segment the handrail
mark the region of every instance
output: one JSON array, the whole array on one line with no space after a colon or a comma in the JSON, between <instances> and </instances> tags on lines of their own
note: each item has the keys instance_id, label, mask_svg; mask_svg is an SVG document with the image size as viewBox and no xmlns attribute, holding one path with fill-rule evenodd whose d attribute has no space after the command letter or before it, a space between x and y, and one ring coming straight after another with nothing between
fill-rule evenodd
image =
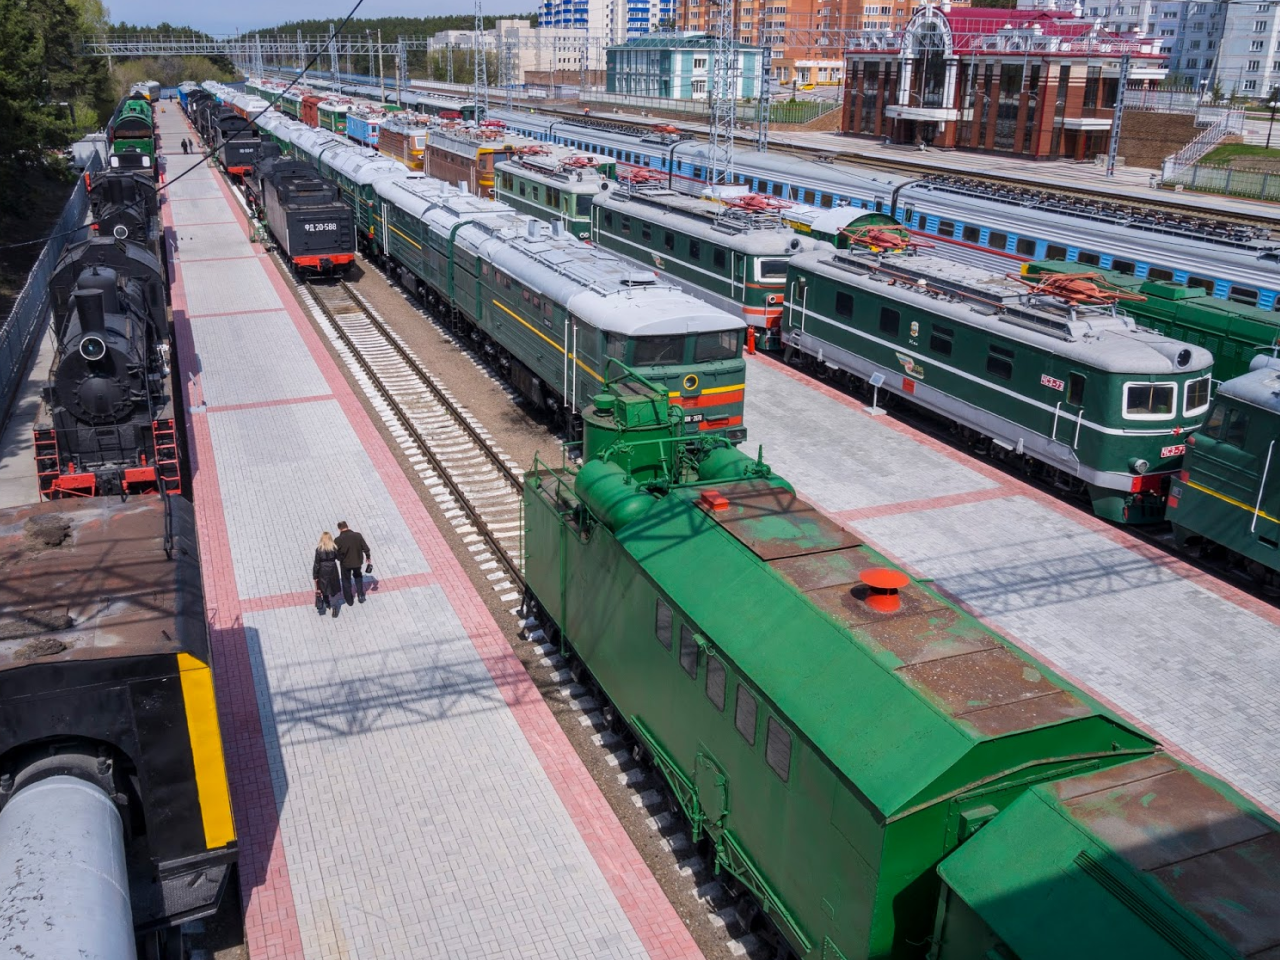
<instances>
[{"instance_id":1,"label":"handrail","mask_svg":"<svg viewBox=\"0 0 1280 960\"><path fill-rule=\"evenodd\" d=\"M1265 491L1265 487L1274 452L1276 441L1272 440L1268 448L1267 459L1263 471L1259 486L1258 496L1255 504L1253 520L1251 524L1251 533L1255 533L1262 500Z\"/></svg>"}]
</instances>

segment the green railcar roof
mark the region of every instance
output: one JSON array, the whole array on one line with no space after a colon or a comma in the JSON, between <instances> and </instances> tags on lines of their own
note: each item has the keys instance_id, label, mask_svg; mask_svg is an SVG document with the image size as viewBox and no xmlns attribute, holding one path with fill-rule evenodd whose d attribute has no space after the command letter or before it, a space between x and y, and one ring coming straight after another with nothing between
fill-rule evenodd
<instances>
[{"instance_id":1,"label":"green railcar roof","mask_svg":"<svg viewBox=\"0 0 1280 960\"><path fill-rule=\"evenodd\" d=\"M1280 956L1280 826L1227 786L1163 754L1031 789L945 861L938 870L945 881L1022 960L1077 960L1081 957L1118 957L1166 960Z\"/></svg>"},{"instance_id":2,"label":"green railcar roof","mask_svg":"<svg viewBox=\"0 0 1280 960\"><path fill-rule=\"evenodd\" d=\"M901 609L889 614L873 610L860 575L870 568L891 566L881 555L771 479L718 484L728 508L715 511L698 504L705 487L677 488L616 536L661 588L886 818L1051 756L1076 752L1149 749L1151 742L929 588L910 582L900 590ZM1041 737L1058 738L1050 747Z\"/></svg>"}]
</instances>

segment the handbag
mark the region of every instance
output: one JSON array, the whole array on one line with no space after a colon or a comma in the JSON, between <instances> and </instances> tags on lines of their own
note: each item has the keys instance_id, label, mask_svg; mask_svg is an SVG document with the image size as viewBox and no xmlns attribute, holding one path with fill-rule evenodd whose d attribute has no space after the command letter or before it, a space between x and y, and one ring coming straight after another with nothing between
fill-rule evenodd
<instances>
[{"instance_id":1,"label":"handbag","mask_svg":"<svg viewBox=\"0 0 1280 960\"><path fill-rule=\"evenodd\" d=\"M315 604L318 614L323 615L328 605L328 601L321 590L317 589L315 595Z\"/></svg>"}]
</instances>

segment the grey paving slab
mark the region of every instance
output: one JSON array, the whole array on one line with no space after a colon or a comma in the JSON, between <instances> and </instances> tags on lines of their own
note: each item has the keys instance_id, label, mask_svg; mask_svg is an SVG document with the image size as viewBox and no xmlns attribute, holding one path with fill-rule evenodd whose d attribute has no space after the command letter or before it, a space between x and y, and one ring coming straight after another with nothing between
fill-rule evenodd
<instances>
[{"instance_id":1,"label":"grey paving slab","mask_svg":"<svg viewBox=\"0 0 1280 960\"><path fill-rule=\"evenodd\" d=\"M269 266L256 257L248 256L251 247L243 238L238 245L228 246L226 256L243 258L224 261L184 261L182 274L190 316L197 317L207 314L230 314L280 308L280 300L266 273Z\"/></svg>"},{"instance_id":2,"label":"grey paving slab","mask_svg":"<svg viewBox=\"0 0 1280 960\"><path fill-rule=\"evenodd\" d=\"M213 259L220 260L237 254L246 255L251 251L239 223L229 222L198 226L178 227L175 231L176 255L186 262Z\"/></svg>"},{"instance_id":3,"label":"grey paving slab","mask_svg":"<svg viewBox=\"0 0 1280 960\"><path fill-rule=\"evenodd\" d=\"M996 483L888 427L879 419L870 417L797 382L767 363L753 362L748 365L745 404L751 450L763 443L766 457L775 463L780 452L787 454L786 478L832 512L993 488Z\"/></svg>"},{"instance_id":4,"label":"grey paving slab","mask_svg":"<svg viewBox=\"0 0 1280 960\"><path fill-rule=\"evenodd\" d=\"M1173 572L1027 498L1018 497L858 522L856 528L903 560L935 577L941 586L985 614L991 620L1269 806L1280 810L1280 631L1274 625Z\"/></svg>"},{"instance_id":5,"label":"grey paving slab","mask_svg":"<svg viewBox=\"0 0 1280 960\"><path fill-rule=\"evenodd\" d=\"M384 578L428 572L429 568L336 400L207 413L218 462L229 466L218 473L238 591L243 599L312 590L311 572L314 550L322 531L336 532L336 522L344 519L366 536L375 554L377 576Z\"/></svg>"},{"instance_id":6,"label":"grey paving slab","mask_svg":"<svg viewBox=\"0 0 1280 960\"><path fill-rule=\"evenodd\" d=\"M439 587L390 593L335 619L317 617L312 606L249 614L246 623L263 716L271 718L280 749L273 766L283 842L308 957L644 957L644 951Z\"/></svg>"},{"instance_id":7,"label":"grey paving slab","mask_svg":"<svg viewBox=\"0 0 1280 960\"><path fill-rule=\"evenodd\" d=\"M280 310L274 312L205 317L191 322L204 401L211 407L328 395L331 389L308 356L302 339L287 312ZM282 357L306 357L307 363L281 363Z\"/></svg>"},{"instance_id":8,"label":"grey paving slab","mask_svg":"<svg viewBox=\"0 0 1280 960\"><path fill-rule=\"evenodd\" d=\"M220 197L211 197L207 199L200 199L171 204L171 211L174 223L178 227L195 224L232 222L233 218L231 212L227 207L224 199Z\"/></svg>"}]
</instances>

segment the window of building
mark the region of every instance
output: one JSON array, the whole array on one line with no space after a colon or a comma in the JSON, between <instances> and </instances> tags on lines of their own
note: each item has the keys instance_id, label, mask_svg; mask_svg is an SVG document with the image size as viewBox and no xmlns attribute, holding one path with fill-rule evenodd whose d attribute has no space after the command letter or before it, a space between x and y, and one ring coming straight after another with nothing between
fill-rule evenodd
<instances>
[{"instance_id":1,"label":"window of building","mask_svg":"<svg viewBox=\"0 0 1280 960\"><path fill-rule=\"evenodd\" d=\"M698 70L703 70L707 68L708 58L706 57L693 57L693 69Z\"/></svg>"},{"instance_id":2,"label":"window of building","mask_svg":"<svg viewBox=\"0 0 1280 960\"><path fill-rule=\"evenodd\" d=\"M792 748L792 737L774 717L770 716L767 721L766 756L766 762L783 783L789 782L790 763Z\"/></svg>"},{"instance_id":3,"label":"window of building","mask_svg":"<svg viewBox=\"0 0 1280 960\"><path fill-rule=\"evenodd\" d=\"M679 657L681 666L690 678L696 678L698 665L698 645L692 630L688 625L682 624L680 630L680 642Z\"/></svg>"},{"instance_id":4,"label":"window of building","mask_svg":"<svg viewBox=\"0 0 1280 960\"><path fill-rule=\"evenodd\" d=\"M989 233L988 246L997 250L1005 250L1008 245L1008 234L1001 232L993 231Z\"/></svg>"},{"instance_id":5,"label":"window of building","mask_svg":"<svg viewBox=\"0 0 1280 960\"><path fill-rule=\"evenodd\" d=\"M1176 390L1176 383L1155 383L1143 382L1126 384L1124 396L1124 415L1126 419L1143 419L1147 420L1168 419L1174 415Z\"/></svg>"},{"instance_id":6,"label":"window of building","mask_svg":"<svg viewBox=\"0 0 1280 960\"><path fill-rule=\"evenodd\" d=\"M1269 27L1269 21L1265 20L1254 21L1253 32L1258 33L1264 33L1268 31Z\"/></svg>"},{"instance_id":7,"label":"window of building","mask_svg":"<svg viewBox=\"0 0 1280 960\"><path fill-rule=\"evenodd\" d=\"M880 312L879 325L879 331L895 338L899 335L900 327L900 314L898 310L882 307Z\"/></svg>"},{"instance_id":8,"label":"window of building","mask_svg":"<svg viewBox=\"0 0 1280 960\"><path fill-rule=\"evenodd\" d=\"M1198 415L1208 408L1210 399L1211 376L1206 376L1188 382L1185 387L1184 406L1184 415L1189 416Z\"/></svg>"},{"instance_id":9,"label":"window of building","mask_svg":"<svg viewBox=\"0 0 1280 960\"><path fill-rule=\"evenodd\" d=\"M1160 37L1171 37L1175 36L1176 31L1171 28L1160 29Z\"/></svg>"},{"instance_id":10,"label":"window of building","mask_svg":"<svg viewBox=\"0 0 1280 960\"><path fill-rule=\"evenodd\" d=\"M726 674L725 667L716 656L708 656L707 661L705 692L708 700L715 706L717 710L723 712L725 704L726 682Z\"/></svg>"},{"instance_id":11,"label":"window of building","mask_svg":"<svg viewBox=\"0 0 1280 960\"><path fill-rule=\"evenodd\" d=\"M707 81L704 79L695 79L691 81L691 93L695 95L705 94L707 90Z\"/></svg>"},{"instance_id":12,"label":"window of building","mask_svg":"<svg viewBox=\"0 0 1280 960\"><path fill-rule=\"evenodd\" d=\"M1192 50L1196 50L1198 51L1201 47L1201 42L1199 39L1190 41L1189 48Z\"/></svg>"},{"instance_id":13,"label":"window of building","mask_svg":"<svg viewBox=\"0 0 1280 960\"><path fill-rule=\"evenodd\" d=\"M1260 52L1264 50L1265 45L1265 41L1261 40L1255 40L1250 42L1250 52Z\"/></svg>"},{"instance_id":14,"label":"window of building","mask_svg":"<svg viewBox=\"0 0 1280 960\"><path fill-rule=\"evenodd\" d=\"M1247 72L1259 72L1261 62L1258 60L1248 60L1246 68Z\"/></svg>"},{"instance_id":15,"label":"window of building","mask_svg":"<svg viewBox=\"0 0 1280 960\"><path fill-rule=\"evenodd\" d=\"M1176 20L1178 17L1178 10L1167 10L1162 13L1162 18L1168 20L1172 19Z\"/></svg>"},{"instance_id":16,"label":"window of building","mask_svg":"<svg viewBox=\"0 0 1280 960\"><path fill-rule=\"evenodd\" d=\"M757 702L755 697L746 687L739 685L737 689L735 713L735 727L743 738L749 745L754 746L756 741L757 711Z\"/></svg>"},{"instance_id":17,"label":"window of building","mask_svg":"<svg viewBox=\"0 0 1280 960\"><path fill-rule=\"evenodd\" d=\"M1185 64L1188 69L1196 69L1198 66L1198 58L1189 58Z\"/></svg>"},{"instance_id":18,"label":"window of building","mask_svg":"<svg viewBox=\"0 0 1280 960\"><path fill-rule=\"evenodd\" d=\"M853 298L851 294L845 291L837 291L835 298L835 313L839 316L848 319L852 319L853 309Z\"/></svg>"},{"instance_id":19,"label":"window of building","mask_svg":"<svg viewBox=\"0 0 1280 960\"><path fill-rule=\"evenodd\" d=\"M668 650L672 650L672 632L673 614L671 608L661 600L657 600L656 607L655 634L660 643Z\"/></svg>"},{"instance_id":20,"label":"window of building","mask_svg":"<svg viewBox=\"0 0 1280 960\"><path fill-rule=\"evenodd\" d=\"M1011 349L995 345L990 345L986 365L987 372L996 377L1007 381L1012 379L1014 353Z\"/></svg>"},{"instance_id":21,"label":"window of building","mask_svg":"<svg viewBox=\"0 0 1280 960\"><path fill-rule=\"evenodd\" d=\"M936 324L932 328L930 338L930 349L934 352L944 356L951 356L953 348L954 329Z\"/></svg>"},{"instance_id":22,"label":"window of building","mask_svg":"<svg viewBox=\"0 0 1280 960\"><path fill-rule=\"evenodd\" d=\"M1242 88L1245 92L1255 92L1258 88L1258 84L1257 80L1244 80Z\"/></svg>"}]
</instances>

